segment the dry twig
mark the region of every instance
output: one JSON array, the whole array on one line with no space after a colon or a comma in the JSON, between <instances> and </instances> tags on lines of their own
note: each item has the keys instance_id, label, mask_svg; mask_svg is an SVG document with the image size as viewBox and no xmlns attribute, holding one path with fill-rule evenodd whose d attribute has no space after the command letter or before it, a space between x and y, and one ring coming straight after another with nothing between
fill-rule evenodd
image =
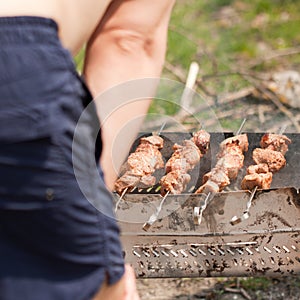
<instances>
[{"instance_id":1,"label":"dry twig","mask_svg":"<svg viewBox=\"0 0 300 300\"><path fill-rule=\"evenodd\" d=\"M299 123L295 118L290 110L283 105L280 101L278 96L272 91L266 87L264 83L256 82L251 78L247 76L247 77L244 78L246 79L251 83L252 83L255 88L263 95L268 99L272 101L282 113L286 115L288 119L290 119L292 123L297 131L298 132L300 132L300 127Z\"/></svg>"},{"instance_id":2,"label":"dry twig","mask_svg":"<svg viewBox=\"0 0 300 300\"><path fill-rule=\"evenodd\" d=\"M274 59L277 59L281 57L287 56L296 55L300 53L300 46L296 47L284 49L282 49L273 52L264 57L259 58L249 62L246 66L247 69L251 69L265 62L266 61Z\"/></svg>"}]
</instances>

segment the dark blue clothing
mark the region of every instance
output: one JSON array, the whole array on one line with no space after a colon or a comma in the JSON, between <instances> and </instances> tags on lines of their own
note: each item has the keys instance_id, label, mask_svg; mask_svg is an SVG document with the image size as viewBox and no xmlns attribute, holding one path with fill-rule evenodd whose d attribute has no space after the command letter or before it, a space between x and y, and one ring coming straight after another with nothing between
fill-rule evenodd
<instances>
[{"instance_id":1,"label":"dark blue clothing","mask_svg":"<svg viewBox=\"0 0 300 300\"><path fill-rule=\"evenodd\" d=\"M13 300L17 299L32 300L81 300L90 299L99 288L106 275L110 284L118 281L124 272L124 264L119 237L119 229L113 215L111 195L104 186L102 170L94 168L101 152L101 142L99 134L96 150L95 141L99 127L91 96L84 82L77 74L71 55L59 42L57 24L51 19L36 17L1 17L0 22L0 300ZM77 124L84 108L88 108L81 122ZM76 125L77 136L74 143L73 137ZM75 178L74 167L77 173Z\"/></svg>"}]
</instances>

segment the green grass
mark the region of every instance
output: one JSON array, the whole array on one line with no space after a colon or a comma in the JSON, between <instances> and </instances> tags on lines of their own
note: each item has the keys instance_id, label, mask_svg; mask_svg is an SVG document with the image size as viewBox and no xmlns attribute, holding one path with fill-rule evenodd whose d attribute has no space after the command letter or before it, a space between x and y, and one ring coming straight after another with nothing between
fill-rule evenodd
<instances>
[{"instance_id":1,"label":"green grass","mask_svg":"<svg viewBox=\"0 0 300 300\"><path fill-rule=\"evenodd\" d=\"M248 62L282 49L300 46L300 0L254 0L250 1L230 0L178 0L174 8L170 22L168 41L167 61L187 73L191 61L197 61L200 66L200 76L211 75L222 73L227 73L239 68L247 69ZM210 77L203 83L217 95L238 90L248 85L240 76L227 75L218 77ZM287 57L269 60L255 66L251 71L262 72L268 72L282 68L280 67L299 69L300 63L300 55L292 55ZM178 111L178 107L173 104L174 92L166 89L163 98L172 101L154 101L150 111L164 113L173 115ZM78 66L78 70L82 70L84 51L83 49L75 59ZM174 75L165 70L162 77L175 79Z\"/></svg>"},{"instance_id":2,"label":"green grass","mask_svg":"<svg viewBox=\"0 0 300 300\"><path fill-rule=\"evenodd\" d=\"M255 291L260 290L265 290L272 285L272 279L270 278L262 277L258 277L256 278L251 278L241 279L240 284L244 289L249 290Z\"/></svg>"},{"instance_id":3,"label":"green grass","mask_svg":"<svg viewBox=\"0 0 300 300\"><path fill-rule=\"evenodd\" d=\"M271 278L263 277L244 277L239 279L239 285L247 291L265 290L270 287L273 283ZM231 287L237 285L236 278L230 278L222 279L222 278L218 281L225 287Z\"/></svg>"},{"instance_id":4,"label":"green grass","mask_svg":"<svg viewBox=\"0 0 300 300\"><path fill-rule=\"evenodd\" d=\"M84 58L85 50L86 49L82 48L75 58L76 68L77 66L77 70L80 74L82 72L84 63Z\"/></svg>"},{"instance_id":5,"label":"green grass","mask_svg":"<svg viewBox=\"0 0 300 300\"><path fill-rule=\"evenodd\" d=\"M195 59L201 51L209 51L219 65L222 70L230 69L233 62L240 58L246 59L250 59L260 55L259 48L259 43L264 43L273 50L294 46L300 44L300 35L298 34L300 26L300 3L296 1L277 1L255 0L245 3L241 6L239 1L228 0L200 1L195 0L193 1L183 0L177 2L171 19L168 54L168 60L181 66L186 69L190 61ZM227 5L231 5L231 15L221 18L221 11ZM204 72L209 68L209 64L203 65ZM175 34L177 28L180 34ZM231 23L225 24L230 19Z\"/></svg>"}]
</instances>

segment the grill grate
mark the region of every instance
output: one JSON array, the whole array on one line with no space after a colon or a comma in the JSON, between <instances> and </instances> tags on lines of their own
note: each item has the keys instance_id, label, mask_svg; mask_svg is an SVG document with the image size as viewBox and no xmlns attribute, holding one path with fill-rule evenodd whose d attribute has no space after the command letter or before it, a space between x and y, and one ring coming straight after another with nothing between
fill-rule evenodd
<instances>
[{"instance_id":1,"label":"grill grate","mask_svg":"<svg viewBox=\"0 0 300 300\"><path fill-rule=\"evenodd\" d=\"M143 204L134 201L121 204L117 215L120 221L125 258L135 269L137 276L144 277L167 277L228 276L253 276L270 275L275 276L300 274L300 196L295 188L286 188L258 192L254 200L249 219L235 226L231 225L230 221L233 215L243 212L249 193L245 192L230 192L217 194L207 208L203 215L204 221L199 225L195 225L192 220L193 207L199 201L197 195L183 196L170 196L162 211L162 217L151 228L149 232L142 231L142 224L153 212L156 200L150 199L148 203L144 200ZM140 195L127 195L127 197L137 197ZM161 199L157 194L151 197Z\"/></svg>"},{"instance_id":2,"label":"grill grate","mask_svg":"<svg viewBox=\"0 0 300 300\"><path fill-rule=\"evenodd\" d=\"M243 276L247 275L252 276L278 273L278 275L287 275L296 274L300 254L298 247L292 244L282 245L270 243L266 246L263 244L260 245L256 242L238 242L219 245L191 244L192 245L164 245L153 247L133 246L132 254L136 257L135 266L138 276L145 277L194 277L203 276L207 277L212 276Z\"/></svg>"},{"instance_id":3,"label":"grill grate","mask_svg":"<svg viewBox=\"0 0 300 300\"><path fill-rule=\"evenodd\" d=\"M271 190L257 191L253 200L249 218L240 223L233 226L230 221L234 215L240 216L244 211L250 196L249 191L239 191L240 178L230 186L230 190L216 194L204 212L202 224L196 225L193 221L193 208L199 205L203 195L195 195L190 192L180 195L169 195L166 200L159 215L159 220L146 232L142 229L143 225L156 210L161 200L157 186L147 190L136 190L132 193L126 194L120 202L116 213L121 229L125 260L133 266L138 277L150 277L154 278L167 277L256 276L266 275L279 276L300 274L300 196L298 188L299 183L297 176L299 168L300 155L298 151L300 140L297 134L287 134L293 141L287 154L287 167L274 176L274 180ZM212 137L212 149L195 173L200 177L211 168L213 158L224 135L215 133ZM251 164L251 153L253 148L258 147L261 134L248 134L250 148L245 157L245 166ZM167 139L173 143L182 139L182 135L170 133ZM168 152L164 149L164 156L167 160L171 147L167 145ZM192 191L200 179L188 188ZM115 195L117 202L119 196Z\"/></svg>"}]
</instances>

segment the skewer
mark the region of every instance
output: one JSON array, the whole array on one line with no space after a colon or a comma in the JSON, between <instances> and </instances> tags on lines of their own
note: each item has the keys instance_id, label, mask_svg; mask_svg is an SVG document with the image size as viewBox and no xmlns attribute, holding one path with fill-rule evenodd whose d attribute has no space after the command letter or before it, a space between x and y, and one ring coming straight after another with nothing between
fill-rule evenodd
<instances>
[{"instance_id":1,"label":"skewer","mask_svg":"<svg viewBox=\"0 0 300 300\"><path fill-rule=\"evenodd\" d=\"M246 205L246 209L241 217L237 217L237 216L232 217L231 222L230 220L231 225L236 225L240 223L245 220L247 220L250 216L250 212L249 212L252 205L252 202L254 198L256 192L258 188L258 186L255 186L255 187L252 191L249 199ZM282 126L280 130L279 131L279 135L282 135L286 129L286 126Z\"/></svg>"},{"instance_id":2,"label":"skewer","mask_svg":"<svg viewBox=\"0 0 300 300\"><path fill-rule=\"evenodd\" d=\"M209 197L213 194L210 191L206 196L204 200L200 206L198 207L194 207L194 214L193 212L194 218L194 224L200 225L202 220L203 211L206 209L207 205L210 201L209 200L210 198L212 199L214 195L211 197Z\"/></svg>"},{"instance_id":3,"label":"skewer","mask_svg":"<svg viewBox=\"0 0 300 300\"><path fill-rule=\"evenodd\" d=\"M241 132L247 120L248 119L244 118L239 128L235 134L235 136L239 135Z\"/></svg>"},{"instance_id":4,"label":"skewer","mask_svg":"<svg viewBox=\"0 0 300 300\"><path fill-rule=\"evenodd\" d=\"M285 131L287 127L287 125L283 125L279 131L279 135L282 135Z\"/></svg>"},{"instance_id":5,"label":"skewer","mask_svg":"<svg viewBox=\"0 0 300 300\"><path fill-rule=\"evenodd\" d=\"M130 187L128 187L124 189L116 204L115 208L115 212L117 211L120 204L120 203L127 192L129 188ZM166 122L164 122L161 126L158 132L157 133L153 132L152 135L157 135L159 136L163 130L166 124ZM133 191L138 187L134 186L132 187L134 188L130 191Z\"/></svg>"},{"instance_id":6,"label":"skewer","mask_svg":"<svg viewBox=\"0 0 300 300\"><path fill-rule=\"evenodd\" d=\"M198 207L194 207L193 214L194 224L199 225L201 224L202 218L203 213L207 206L215 196L215 193L209 192L206 196L203 202L201 201L199 206ZM235 136L239 135L241 132L245 124L247 119L245 118L244 118L239 128L235 134ZM252 202L252 199L251 200Z\"/></svg>"},{"instance_id":7,"label":"skewer","mask_svg":"<svg viewBox=\"0 0 300 300\"><path fill-rule=\"evenodd\" d=\"M191 104L192 96L190 92L190 91L194 86L196 82L198 73L199 71L199 66L196 62L192 62L189 69L188 75L183 93L181 99L181 104L184 109L188 110ZM143 228L146 232L153 224L153 223L157 221L159 214L166 199L170 192L171 191L167 191L162 200L157 208L155 213L151 215L148 221L143 225ZM163 124L162 128L163 128L165 124Z\"/></svg>"},{"instance_id":8,"label":"skewer","mask_svg":"<svg viewBox=\"0 0 300 300\"><path fill-rule=\"evenodd\" d=\"M162 125L157 133L158 136L160 136L162 131L163 131L164 128L166 124L166 120ZM155 135L155 133L152 134Z\"/></svg>"},{"instance_id":9,"label":"skewer","mask_svg":"<svg viewBox=\"0 0 300 300\"><path fill-rule=\"evenodd\" d=\"M249 212L252 205L252 201L254 197L257 190L258 186L257 186L252 190L251 195L246 205L246 209L241 217L234 216L230 221L231 225L235 225L238 224L247 219L250 217L250 213Z\"/></svg>"},{"instance_id":10,"label":"skewer","mask_svg":"<svg viewBox=\"0 0 300 300\"><path fill-rule=\"evenodd\" d=\"M152 135L155 135L160 136L162 131L163 131L164 128L166 124L166 120L161 126L158 132L153 132ZM132 192L138 187L134 186L131 192ZM150 192L153 187L154 186L152 186L148 188L147 191L150 189ZM128 189L127 187L126 190Z\"/></svg>"},{"instance_id":11,"label":"skewer","mask_svg":"<svg viewBox=\"0 0 300 300\"><path fill-rule=\"evenodd\" d=\"M129 187L128 187L124 189L116 204L115 209L115 213L117 211L120 203L127 191L128 191Z\"/></svg>"},{"instance_id":12,"label":"skewer","mask_svg":"<svg viewBox=\"0 0 300 300\"><path fill-rule=\"evenodd\" d=\"M149 228L157 221L163 205L166 199L170 192L169 190L164 196L159 205L156 209L156 211L151 215L149 219L143 226L143 230L148 231Z\"/></svg>"}]
</instances>

